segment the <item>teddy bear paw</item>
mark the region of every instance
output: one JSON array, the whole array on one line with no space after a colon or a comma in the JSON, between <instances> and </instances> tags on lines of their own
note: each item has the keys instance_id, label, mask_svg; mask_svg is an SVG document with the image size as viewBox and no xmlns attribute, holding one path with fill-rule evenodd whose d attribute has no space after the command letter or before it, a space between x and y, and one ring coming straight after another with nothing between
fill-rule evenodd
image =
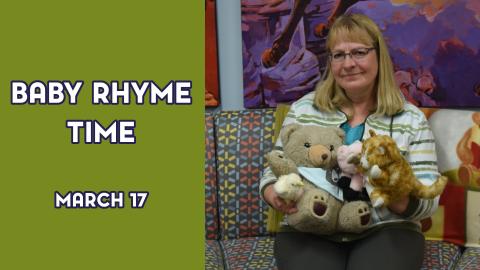
<instances>
[{"instance_id":1,"label":"teddy bear paw","mask_svg":"<svg viewBox=\"0 0 480 270\"><path fill-rule=\"evenodd\" d=\"M371 213L367 203L362 201L356 201L345 204L340 211L339 215L338 226L339 231L345 232L349 232L358 233L363 231L369 227L371 223Z\"/></svg>"},{"instance_id":2,"label":"teddy bear paw","mask_svg":"<svg viewBox=\"0 0 480 270\"><path fill-rule=\"evenodd\" d=\"M321 194L317 194L313 196L312 201L312 208L313 212L316 216L320 217L324 216L327 211L328 207L327 200L326 196L325 196Z\"/></svg>"},{"instance_id":3,"label":"teddy bear paw","mask_svg":"<svg viewBox=\"0 0 480 270\"><path fill-rule=\"evenodd\" d=\"M297 203L298 212L288 215L287 220L288 224L294 228L300 231L323 235L331 234L335 232L337 225L337 216L341 206L342 206L342 202L341 202L327 192L323 190L314 187L306 182L306 188L304 194Z\"/></svg>"},{"instance_id":4,"label":"teddy bear paw","mask_svg":"<svg viewBox=\"0 0 480 270\"><path fill-rule=\"evenodd\" d=\"M371 216L370 211L367 204L367 206L365 206L358 208L358 212L360 216L360 224L361 226L365 226L370 224Z\"/></svg>"}]
</instances>

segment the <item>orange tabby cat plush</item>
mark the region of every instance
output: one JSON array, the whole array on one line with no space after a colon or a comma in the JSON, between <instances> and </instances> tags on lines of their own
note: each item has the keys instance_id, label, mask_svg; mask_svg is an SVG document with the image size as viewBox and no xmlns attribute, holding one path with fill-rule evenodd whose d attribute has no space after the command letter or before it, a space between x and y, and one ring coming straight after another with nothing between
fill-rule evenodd
<instances>
[{"instance_id":1,"label":"orange tabby cat plush","mask_svg":"<svg viewBox=\"0 0 480 270\"><path fill-rule=\"evenodd\" d=\"M422 184L415 176L412 169L409 164L401 154L395 142L391 137L384 135L376 135L374 131L370 130L370 137L363 142L361 157L358 169L366 175L368 175L369 184L374 188L370 195L373 207L387 206L392 202L394 202L406 196L411 195L420 198L426 198L431 199L442 193L447 181L447 177L441 176L430 186Z\"/></svg>"}]
</instances>

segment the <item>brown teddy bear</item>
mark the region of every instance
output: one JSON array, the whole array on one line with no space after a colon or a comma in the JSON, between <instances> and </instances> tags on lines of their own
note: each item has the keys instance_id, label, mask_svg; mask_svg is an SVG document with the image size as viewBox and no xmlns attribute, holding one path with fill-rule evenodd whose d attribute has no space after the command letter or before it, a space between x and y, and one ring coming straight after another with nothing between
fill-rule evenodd
<instances>
[{"instance_id":1,"label":"brown teddy bear","mask_svg":"<svg viewBox=\"0 0 480 270\"><path fill-rule=\"evenodd\" d=\"M283 151L275 150L267 154L267 160L273 172L279 180L277 182L293 175L301 175L303 182L301 197L295 200L298 212L287 216L287 221L290 226L300 231L324 235L340 232L351 232L358 233L368 228L371 221L370 211L367 203L363 201L344 202L342 191L336 184L338 177L338 171L336 151L343 144L344 132L341 128L324 127L308 125L291 124L284 127L280 134L283 145Z\"/></svg>"}]
</instances>

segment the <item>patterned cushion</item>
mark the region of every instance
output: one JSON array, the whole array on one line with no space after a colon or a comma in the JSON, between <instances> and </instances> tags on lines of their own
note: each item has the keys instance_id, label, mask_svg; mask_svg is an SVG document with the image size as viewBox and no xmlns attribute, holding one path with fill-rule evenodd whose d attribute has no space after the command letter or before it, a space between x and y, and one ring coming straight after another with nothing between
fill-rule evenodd
<instances>
[{"instance_id":1,"label":"patterned cushion","mask_svg":"<svg viewBox=\"0 0 480 270\"><path fill-rule=\"evenodd\" d=\"M276 269L274 256L273 255L273 248L274 238L270 237L251 237L249 238L235 239L223 240L222 242L225 252L226 268L229 269L266 269L264 270Z\"/></svg>"},{"instance_id":2,"label":"patterned cushion","mask_svg":"<svg viewBox=\"0 0 480 270\"><path fill-rule=\"evenodd\" d=\"M471 247L466 249L462 255L459 262L457 263L456 270L476 270L480 269L480 247Z\"/></svg>"},{"instance_id":3,"label":"patterned cushion","mask_svg":"<svg viewBox=\"0 0 480 270\"><path fill-rule=\"evenodd\" d=\"M456 263L461 255L461 251L459 247L453 244L441 241L426 241L425 246L425 251L423 264L421 270L429 270L433 269L438 270L449 269L453 269Z\"/></svg>"},{"instance_id":4,"label":"patterned cushion","mask_svg":"<svg viewBox=\"0 0 480 270\"><path fill-rule=\"evenodd\" d=\"M275 260L273 254L274 237L252 237L248 238L223 240L222 244L224 248L226 264L226 269L276 269ZM480 249L469 248L469 257L464 259L464 265L472 268L453 268L461 255L459 247L449 243L438 241L426 241L425 256L421 270L463 269L467 270L474 269L479 269L478 264L480 261Z\"/></svg>"},{"instance_id":5,"label":"patterned cushion","mask_svg":"<svg viewBox=\"0 0 480 270\"><path fill-rule=\"evenodd\" d=\"M222 112L216 115L215 126L217 145L217 174L219 189L219 200L220 230L222 239L228 239L242 237L259 236L268 234L266 229L267 211L267 204L262 201L259 195L259 180L266 162L263 155L273 148L274 109L260 109L258 110L250 110L227 112Z\"/></svg>"},{"instance_id":6,"label":"patterned cushion","mask_svg":"<svg viewBox=\"0 0 480 270\"><path fill-rule=\"evenodd\" d=\"M480 246L480 207L480 164L480 112L465 110L442 109L424 110L428 117L430 125L435 136L439 171L449 178L449 183L440 200L439 208L431 218L423 222L426 227L426 238L432 240L442 240L469 247Z\"/></svg>"},{"instance_id":7,"label":"patterned cushion","mask_svg":"<svg viewBox=\"0 0 480 270\"><path fill-rule=\"evenodd\" d=\"M219 239L218 230L219 227L218 222L217 193L216 166L215 146L214 135L214 118L212 113L206 113L205 118L205 189L205 229L206 239Z\"/></svg>"},{"instance_id":8,"label":"patterned cushion","mask_svg":"<svg viewBox=\"0 0 480 270\"><path fill-rule=\"evenodd\" d=\"M205 245L205 269L208 270L222 270L224 269L222 252L221 249L219 242L215 240L206 240Z\"/></svg>"}]
</instances>

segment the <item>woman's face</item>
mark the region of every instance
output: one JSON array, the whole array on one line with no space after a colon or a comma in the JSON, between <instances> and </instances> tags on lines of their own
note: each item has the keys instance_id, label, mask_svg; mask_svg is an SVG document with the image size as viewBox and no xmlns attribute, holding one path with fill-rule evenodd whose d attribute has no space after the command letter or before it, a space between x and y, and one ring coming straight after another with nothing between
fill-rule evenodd
<instances>
[{"instance_id":1,"label":"woman's face","mask_svg":"<svg viewBox=\"0 0 480 270\"><path fill-rule=\"evenodd\" d=\"M348 93L354 94L364 92L368 92L373 89L378 72L378 63L376 51L370 46L361 43L351 42L339 42L332 48L331 52L332 56L330 62L332 72L336 82Z\"/></svg>"}]
</instances>

